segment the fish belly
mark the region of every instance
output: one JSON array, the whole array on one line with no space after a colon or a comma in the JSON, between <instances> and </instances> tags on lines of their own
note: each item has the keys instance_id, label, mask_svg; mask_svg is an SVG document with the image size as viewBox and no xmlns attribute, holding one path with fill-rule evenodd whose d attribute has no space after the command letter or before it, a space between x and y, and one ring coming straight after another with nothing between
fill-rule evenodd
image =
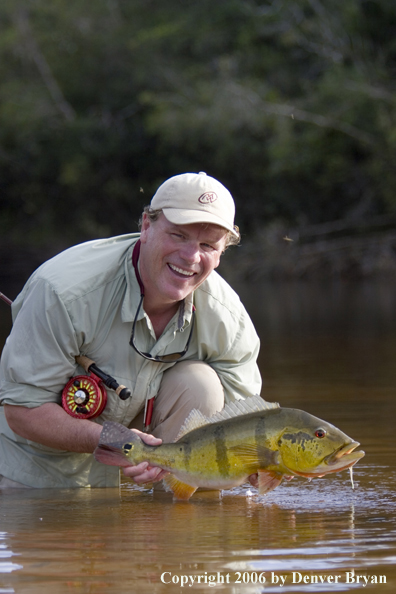
<instances>
[{"instance_id":1,"label":"fish belly","mask_svg":"<svg viewBox=\"0 0 396 594\"><path fill-rule=\"evenodd\" d=\"M211 434L204 435L205 439L199 434L200 439L169 444L162 444L147 458L151 465L157 465L170 472L180 481L191 486L219 489L229 489L240 485L247 481L249 474L241 463L228 451L228 444L225 439L219 445L219 439L215 440Z\"/></svg>"},{"instance_id":2,"label":"fish belly","mask_svg":"<svg viewBox=\"0 0 396 594\"><path fill-rule=\"evenodd\" d=\"M235 427L235 423L220 423L204 426L191 432L173 444L164 444L154 449L144 448L149 455L147 459L151 465L157 465L170 472L181 482L197 488L201 487L219 489L228 489L239 486L247 481L250 474L257 472L262 466L257 454L257 445L255 437L256 419L252 418L241 422Z\"/></svg>"},{"instance_id":3,"label":"fish belly","mask_svg":"<svg viewBox=\"0 0 396 594\"><path fill-rule=\"evenodd\" d=\"M237 476L232 477L208 476L197 475L177 470L173 470L172 473L176 478L182 482L191 486L208 488L213 489L230 489L241 485L249 480L247 475L235 477Z\"/></svg>"}]
</instances>

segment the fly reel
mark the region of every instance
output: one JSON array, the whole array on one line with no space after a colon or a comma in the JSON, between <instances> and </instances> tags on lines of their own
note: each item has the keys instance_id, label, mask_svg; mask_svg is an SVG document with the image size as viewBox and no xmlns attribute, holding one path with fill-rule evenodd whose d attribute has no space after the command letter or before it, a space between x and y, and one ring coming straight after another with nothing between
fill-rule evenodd
<instances>
[{"instance_id":1,"label":"fly reel","mask_svg":"<svg viewBox=\"0 0 396 594\"><path fill-rule=\"evenodd\" d=\"M103 412L107 402L107 393L105 387L106 386L114 390L121 400L125 400L131 397L131 391L124 386L120 385L113 377L102 371L93 361L84 355L80 355L75 358L77 364L84 368L86 372L91 374L86 376L80 375L71 378L62 391L62 406L68 414L75 418L90 419L97 417Z\"/></svg>"},{"instance_id":2,"label":"fly reel","mask_svg":"<svg viewBox=\"0 0 396 594\"><path fill-rule=\"evenodd\" d=\"M70 379L63 390L62 395L62 405L66 412L75 418L86 419L92 419L100 415L103 411L107 402L107 392L102 382L95 375L91 374L90 376L79 375Z\"/></svg>"}]
</instances>

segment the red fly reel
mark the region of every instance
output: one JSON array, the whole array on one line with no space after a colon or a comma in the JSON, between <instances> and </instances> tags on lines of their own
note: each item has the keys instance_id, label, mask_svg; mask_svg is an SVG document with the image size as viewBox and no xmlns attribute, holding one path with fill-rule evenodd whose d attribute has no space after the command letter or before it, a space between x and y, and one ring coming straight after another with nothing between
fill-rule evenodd
<instances>
[{"instance_id":1,"label":"red fly reel","mask_svg":"<svg viewBox=\"0 0 396 594\"><path fill-rule=\"evenodd\" d=\"M62 392L62 405L66 412L73 417L83 419L91 419L100 415L103 411L107 402L107 392L101 380L93 374L89 376L81 375L72 377L66 385Z\"/></svg>"}]
</instances>

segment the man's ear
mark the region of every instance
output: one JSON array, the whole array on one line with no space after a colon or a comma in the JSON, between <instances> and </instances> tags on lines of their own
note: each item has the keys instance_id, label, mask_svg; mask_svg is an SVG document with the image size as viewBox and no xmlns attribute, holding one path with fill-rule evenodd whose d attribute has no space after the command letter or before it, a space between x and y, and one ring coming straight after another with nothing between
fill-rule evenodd
<instances>
[{"instance_id":1,"label":"man's ear","mask_svg":"<svg viewBox=\"0 0 396 594\"><path fill-rule=\"evenodd\" d=\"M145 243L147 239L147 232L151 224L150 220L147 214L148 213L143 213L141 227L141 232L140 239L141 243Z\"/></svg>"}]
</instances>

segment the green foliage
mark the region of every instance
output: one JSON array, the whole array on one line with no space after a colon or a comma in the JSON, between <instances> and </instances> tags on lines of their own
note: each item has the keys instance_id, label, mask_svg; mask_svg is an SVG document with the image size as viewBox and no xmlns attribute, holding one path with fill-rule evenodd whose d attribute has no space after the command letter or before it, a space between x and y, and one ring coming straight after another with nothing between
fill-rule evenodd
<instances>
[{"instance_id":1,"label":"green foliage","mask_svg":"<svg viewBox=\"0 0 396 594\"><path fill-rule=\"evenodd\" d=\"M135 230L143 205L148 203L158 184L175 173L204 170L220 179L234 193L238 210L237 221L246 233L273 220L282 219L291 223L312 223L392 212L396 209L395 188L396 121L395 116L396 5L386 0L275 0L268 2L251 0L98 0L87 4L74 0L2 0L0 14L0 235L17 241L49 242L60 238L69 243L91 237Z\"/></svg>"}]
</instances>

